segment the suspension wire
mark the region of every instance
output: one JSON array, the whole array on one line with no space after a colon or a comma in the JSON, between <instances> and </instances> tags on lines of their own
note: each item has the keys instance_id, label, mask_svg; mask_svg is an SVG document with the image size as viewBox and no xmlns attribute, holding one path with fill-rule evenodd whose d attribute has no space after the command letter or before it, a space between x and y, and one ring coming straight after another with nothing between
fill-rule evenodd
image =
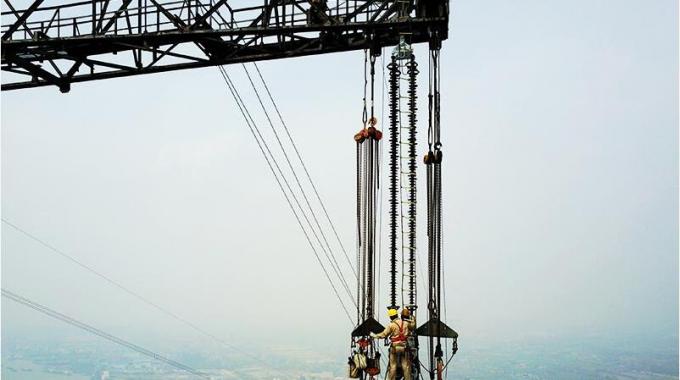
<instances>
[{"instance_id":1,"label":"suspension wire","mask_svg":"<svg viewBox=\"0 0 680 380\"><path fill-rule=\"evenodd\" d=\"M38 303L30 300L6 289L1 289L2 296L21 304L41 313L101 337L119 345L126 347L141 354L149 357L181 370L202 378L211 379L210 376L191 367L178 362L128 341L105 332L90 325L86 324Z\"/></svg>"},{"instance_id":2,"label":"suspension wire","mask_svg":"<svg viewBox=\"0 0 680 380\"><path fill-rule=\"evenodd\" d=\"M446 297L446 283L444 259L445 255L441 255L441 273L442 283L443 301L440 300L441 307L443 307L443 314L444 320L448 321ZM445 375L446 379L448 375L449 364L453 358L454 354L453 349L455 343L451 341L451 347L452 349L451 356L449 356L449 340L445 340L445 356L446 364L444 365ZM439 205L440 209L439 211L440 223L443 223L443 215L442 211L443 209L441 197L441 187L440 189L440 200ZM439 104L439 99L437 99L437 122L438 128L440 123ZM443 229L439 232L440 246L443 244ZM437 54L437 68L440 69L439 60L439 51ZM438 72L437 76L438 86L440 85L440 75ZM437 96L439 96L439 86L437 89Z\"/></svg>"},{"instance_id":3,"label":"suspension wire","mask_svg":"<svg viewBox=\"0 0 680 380\"><path fill-rule=\"evenodd\" d=\"M353 301L352 293L332 250L324 232L319 222L305 191L293 166L286 150L264 104L248 70L245 64L241 64L244 70L252 88L255 93L259 103L270 126L277 142L283 154L285 160L289 167L312 217L321 236L323 241L326 245L325 248L321 241L318 241L333 270L350 297ZM314 231L313 226L309 226Z\"/></svg>"},{"instance_id":4,"label":"suspension wire","mask_svg":"<svg viewBox=\"0 0 680 380\"><path fill-rule=\"evenodd\" d=\"M442 231L442 180L441 165L443 156L440 135L440 46L439 36L435 32L431 35L429 65L428 124L428 152L424 159L427 169L428 223L428 273L429 287L428 294L428 307L431 321L435 320L438 325L436 331L442 331L442 310L446 319L445 293L442 301L442 288L444 280L442 246L443 242ZM441 344L442 335L437 333L436 337L430 336L429 341L430 367L430 378L434 379L436 364L436 372L439 378L446 372L449 364L457 350L457 338L453 338L451 356L448 355L448 343L445 342L446 358L446 365L442 359L443 355Z\"/></svg>"},{"instance_id":5,"label":"suspension wire","mask_svg":"<svg viewBox=\"0 0 680 380\"><path fill-rule=\"evenodd\" d=\"M366 100L367 94L367 70L368 54L368 50L364 49L364 83L363 102L362 121L364 125L364 129L365 128L368 120L367 111L367 104Z\"/></svg>"},{"instance_id":6,"label":"suspension wire","mask_svg":"<svg viewBox=\"0 0 680 380\"><path fill-rule=\"evenodd\" d=\"M441 263L441 252L442 248L441 227L442 218L441 213L442 198L441 185L441 165L442 157L440 137L440 114L439 69L439 51L434 49L433 53L435 56L434 64L435 72L434 82L435 90L435 144L436 154L434 166L435 184L436 219L435 223L437 267L437 305L438 321L441 321L441 286L441 274L442 270ZM437 346L441 347L441 333L437 337Z\"/></svg>"},{"instance_id":7,"label":"suspension wire","mask_svg":"<svg viewBox=\"0 0 680 380\"><path fill-rule=\"evenodd\" d=\"M4 218L3 217L1 222L12 228L51 251L65 258L80 267L102 279L111 285L153 308L174 319L185 325L204 336L209 338L222 345L241 354L266 365L262 360L255 356L244 351L209 332L199 327L195 324L185 319L163 307L105 275L72 256L30 233Z\"/></svg>"},{"instance_id":8,"label":"suspension wire","mask_svg":"<svg viewBox=\"0 0 680 380\"><path fill-rule=\"evenodd\" d=\"M376 123L377 125L377 120L375 119L375 115L374 104L375 106L374 98L374 94L375 72L375 63L376 59L375 55L371 53L370 56L370 79L371 77L370 84L370 125L375 127Z\"/></svg>"},{"instance_id":9,"label":"suspension wire","mask_svg":"<svg viewBox=\"0 0 680 380\"><path fill-rule=\"evenodd\" d=\"M275 179L304 235L325 275L335 295L352 325L353 321L352 318L340 295L322 261L298 214L280 180L287 183L286 177L279 178L274 167L278 165L269 148L266 142L262 137L247 108L241 97L226 71L222 66L218 66L219 70L247 125L257 144L259 149L264 157L267 164ZM290 195L295 199L294 194Z\"/></svg>"},{"instance_id":10,"label":"suspension wire","mask_svg":"<svg viewBox=\"0 0 680 380\"><path fill-rule=\"evenodd\" d=\"M433 110L433 69L432 58L428 56L428 119L428 152L432 151L433 137L433 116L432 118Z\"/></svg>"},{"instance_id":11,"label":"suspension wire","mask_svg":"<svg viewBox=\"0 0 680 380\"><path fill-rule=\"evenodd\" d=\"M273 106L292 146L299 160L308 180L325 215L340 247L348 264L357 278L358 274L356 269L353 265L341 240L334 224L326 208L325 204L322 200L312 178L296 145L278 107L260 70L258 65L254 62L253 64Z\"/></svg>"},{"instance_id":12,"label":"suspension wire","mask_svg":"<svg viewBox=\"0 0 680 380\"><path fill-rule=\"evenodd\" d=\"M323 246L304 209L292 189L288 180L282 170L276 158L272 152L248 109L236 88L233 82L224 69L222 69L228 81L235 91L235 95L239 100L247 116L250 120L250 122L268 154L278 173L299 210L310 229L312 234L326 256L330 260ZM341 277L339 273L334 268L331 262L331 266L334 270L336 276ZM348 288L345 289L351 300L352 296Z\"/></svg>"},{"instance_id":13,"label":"suspension wire","mask_svg":"<svg viewBox=\"0 0 680 380\"><path fill-rule=\"evenodd\" d=\"M382 238L383 216L383 204L384 186L380 188L379 207L378 216L379 220L378 235L378 270L377 277L378 279L376 287L376 296L379 300L381 278L380 274L382 251ZM381 120L384 120L385 106L385 64L384 53L385 49L383 46L381 53L381 75L382 79L381 90ZM380 144L380 148L378 153L379 157L380 173L385 172L382 170L384 151L384 144ZM379 181L381 180L379 175Z\"/></svg>"},{"instance_id":14,"label":"suspension wire","mask_svg":"<svg viewBox=\"0 0 680 380\"><path fill-rule=\"evenodd\" d=\"M433 164L435 160L435 154L432 148L434 116L433 113L433 85L432 85L434 73L433 68L433 54L431 50L429 58L429 81L428 104L428 153L425 155L424 162L426 166L427 184L427 224L428 246L428 303L429 319L431 320L436 317L436 301L434 293L435 281L435 274L434 253L436 249L434 245L435 237L435 206ZM428 344L429 370L427 370L432 380L434 377L434 337L429 335Z\"/></svg>"},{"instance_id":15,"label":"suspension wire","mask_svg":"<svg viewBox=\"0 0 680 380\"><path fill-rule=\"evenodd\" d=\"M441 277L442 272L441 261L442 254L441 225L442 220L441 213L442 196L441 187L441 162L442 156L440 138L440 120L439 67L439 50L433 50L434 60L434 87L435 91L434 108L435 115L434 122L434 145L435 151L434 172L435 231L434 232L435 236L436 278L436 300L437 322L441 324ZM440 361L442 356L441 343L441 334L437 334L435 355ZM442 331L439 327L437 331Z\"/></svg>"}]
</instances>

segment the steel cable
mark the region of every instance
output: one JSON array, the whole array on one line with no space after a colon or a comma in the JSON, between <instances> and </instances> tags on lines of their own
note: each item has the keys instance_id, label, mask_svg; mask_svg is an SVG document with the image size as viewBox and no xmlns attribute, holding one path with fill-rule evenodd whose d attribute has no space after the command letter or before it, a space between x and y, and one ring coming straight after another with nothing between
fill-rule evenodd
<instances>
[{"instance_id":1,"label":"steel cable","mask_svg":"<svg viewBox=\"0 0 680 380\"><path fill-rule=\"evenodd\" d=\"M202 378L211 379L210 376L191 367L178 362L159 354L118 337L112 335L94 327L74 319L66 315L44 306L3 288L1 291L3 296L14 301L46 315L91 333L99 336L112 342L128 348L141 354L165 363L171 366Z\"/></svg>"},{"instance_id":2,"label":"steel cable","mask_svg":"<svg viewBox=\"0 0 680 380\"><path fill-rule=\"evenodd\" d=\"M378 217L378 266L377 277L378 279L376 287L376 296L379 300L380 296L381 271L380 271L382 263L381 263L383 243L382 240L383 214L383 202L384 186L380 187ZM381 76L382 80L381 85L381 120L384 121L385 105L385 87L386 83L385 78L385 63L384 54L385 48L382 48L381 57ZM381 179L380 175L383 173L382 169L381 171L384 153L384 144L379 144L378 160L379 170L378 180L380 183Z\"/></svg>"},{"instance_id":3,"label":"steel cable","mask_svg":"<svg viewBox=\"0 0 680 380\"><path fill-rule=\"evenodd\" d=\"M348 264L352 269L355 276L358 276L356 268L352 264L349 258L346 250L341 240L333 222L320 195L299 151L285 121L284 120L280 111L258 66L257 63L253 63L266 91L271 102L276 112L290 142L298 158L319 203L329 223L338 243L342 250Z\"/></svg>"},{"instance_id":4,"label":"steel cable","mask_svg":"<svg viewBox=\"0 0 680 380\"><path fill-rule=\"evenodd\" d=\"M333 252L311 204L295 170L291 162L287 152L284 146L264 104L248 70L244 63L242 65L251 86L255 93L257 99L271 128L277 142L283 154L284 158L290 169L295 181L308 208L314 222L326 247L319 241L321 247L336 275L340 280L343 286L352 300L352 293ZM313 226L309 226L313 231Z\"/></svg>"},{"instance_id":5,"label":"steel cable","mask_svg":"<svg viewBox=\"0 0 680 380\"><path fill-rule=\"evenodd\" d=\"M336 275L340 278L345 290L353 303L353 298L348 286L342 280L344 277L333 266L331 260L328 256L328 254L320 240L307 215L291 187L289 182L268 145L265 140L253 118L246 106L240 95L236 90L235 86L227 74L227 78L236 92L235 93L241 103L246 114L263 144L282 180L289 192L293 200L299 209L311 232L314 237L329 261ZM226 76L226 70L222 69Z\"/></svg>"},{"instance_id":6,"label":"steel cable","mask_svg":"<svg viewBox=\"0 0 680 380\"><path fill-rule=\"evenodd\" d=\"M70 255L58 249L52 245L21 228L2 217L2 222L7 225L43 246L49 250L65 258L89 272L100 278L131 296L189 327L204 336L209 338L222 345L241 354L266 365L262 360L242 350L235 346L230 344L213 334L204 330L193 323L183 318L134 291L126 287L118 282L87 265Z\"/></svg>"},{"instance_id":7,"label":"steel cable","mask_svg":"<svg viewBox=\"0 0 680 380\"><path fill-rule=\"evenodd\" d=\"M265 150L271 155L271 152L265 140L259 141L262 137L257 127L249 113L238 92L225 70L222 66L218 66L221 74L240 111L264 158L287 202L306 238L334 293L352 325L353 321L352 318L340 295L322 261L303 224L281 182L281 180L287 183L285 176L280 180L272 164L279 166L272 155L272 163ZM295 200L294 194L290 194L292 195ZM290 192L290 185L288 187Z\"/></svg>"}]
</instances>

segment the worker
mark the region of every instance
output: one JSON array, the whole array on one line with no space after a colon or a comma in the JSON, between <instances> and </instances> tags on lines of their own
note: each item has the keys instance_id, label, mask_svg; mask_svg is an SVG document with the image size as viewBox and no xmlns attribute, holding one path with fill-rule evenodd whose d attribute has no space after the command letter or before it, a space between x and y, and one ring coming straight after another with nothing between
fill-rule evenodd
<instances>
[{"instance_id":1,"label":"worker","mask_svg":"<svg viewBox=\"0 0 680 380\"><path fill-rule=\"evenodd\" d=\"M408 354L407 345L408 336L414 331L416 325L415 318L412 318L408 308L404 308L402 311L401 319L398 318L398 313L396 309L388 309L388 315L391 321L384 331L378 334L371 333L372 338L380 339L390 337L388 380L395 380L398 366L401 367L404 380L411 380L411 361Z\"/></svg>"}]
</instances>

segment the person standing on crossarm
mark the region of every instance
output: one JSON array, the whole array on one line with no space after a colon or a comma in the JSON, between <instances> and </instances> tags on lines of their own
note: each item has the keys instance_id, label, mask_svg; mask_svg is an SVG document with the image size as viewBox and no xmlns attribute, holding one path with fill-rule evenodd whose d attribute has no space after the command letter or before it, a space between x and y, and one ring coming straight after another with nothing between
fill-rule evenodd
<instances>
[{"instance_id":1,"label":"person standing on crossarm","mask_svg":"<svg viewBox=\"0 0 680 380\"><path fill-rule=\"evenodd\" d=\"M377 334L371 333L371 338L381 339L390 337L389 361L388 380L395 380L398 366L401 367L404 380L411 380L411 362L407 349L407 337L415 330L416 324L415 317L412 318L408 308L404 308L402 311L401 319L398 318L398 313L396 309L388 309L388 315L391 321L382 333Z\"/></svg>"}]
</instances>

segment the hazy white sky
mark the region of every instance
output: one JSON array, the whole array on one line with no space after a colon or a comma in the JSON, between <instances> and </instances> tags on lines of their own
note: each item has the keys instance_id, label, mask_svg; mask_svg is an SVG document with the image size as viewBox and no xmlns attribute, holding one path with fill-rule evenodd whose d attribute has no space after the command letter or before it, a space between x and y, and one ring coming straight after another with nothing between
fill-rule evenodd
<instances>
[{"instance_id":1,"label":"hazy white sky","mask_svg":"<svg viewBox=\"0 0 680 380\"><path fill-rule=\"evenodd\" d=\"M541 335L643 333L678 336L678 73L677 2L670 0L642 1L488 1L452 1L451 35L442 50L446 296L448 320L464 339L498 339ZM351 329L215 68L78 84L65 96L54 87L2 93L2 216L157 303L217 334L243 341L251 337L265 345L321 340L333 347L345 347ZM351 137L360 128L363 53L357 52L260 63L347 248L354 247L355 147ZM152 342L169 337L196 340L204 338L2 225L2 286L116 334ZM41 334L65 327L3 300L3 333ZM240 66L228 67L253 111L258 110ZM426 50L416 48L422 68L421 110L426 110ZM425 208L421 186L419 249L425 258ZM388 296L383 290L380 319ZM422 137L427 123L421 114Z\"/></svg>"}]
</instances>

